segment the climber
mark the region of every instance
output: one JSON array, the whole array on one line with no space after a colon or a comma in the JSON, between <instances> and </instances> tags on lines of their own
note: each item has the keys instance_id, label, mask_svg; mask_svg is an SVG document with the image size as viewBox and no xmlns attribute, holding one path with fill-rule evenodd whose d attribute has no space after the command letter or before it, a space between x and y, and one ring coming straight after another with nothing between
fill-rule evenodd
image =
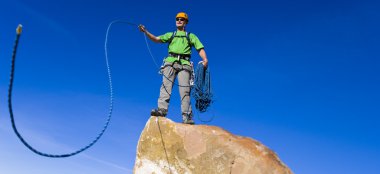
<instances>
[{"instance_id":1,"label":"climber","mask_svg":"<svg viewBox=\"0 0 380 174\"><path fill-rule=\"evenodd\" d=\"M168 112L168 107L175 78L178 76L179 89L181 100L181 108L183 123L188 124L194 124L193 115L190 103L190 88L191 90L190 82L193 69L190 61L191 55L191 48L194 47L198 51L199 55L202 59L202 64L207 69L208 61L203 45L195 34L186 31L186 26L189 21L188 15L182 11L176 15L176 31L172 32L168 32L158 37L150 33L144 25L139 25L139 30L147 35L150 40L157 43L168 43L168 56L164 59L164 63L160 71L163 75L163 81L160 89L160 93L158 101L158 108L151 111L151 116L160 116L165 117Z\"/></svg>"}]
</instances>

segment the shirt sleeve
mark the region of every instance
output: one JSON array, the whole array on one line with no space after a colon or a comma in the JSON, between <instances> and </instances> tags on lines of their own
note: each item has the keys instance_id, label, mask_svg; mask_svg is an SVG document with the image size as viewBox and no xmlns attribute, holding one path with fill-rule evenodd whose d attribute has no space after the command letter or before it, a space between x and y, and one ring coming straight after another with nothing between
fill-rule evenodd
<instances>
[{"instance_id":1,"label":"shirt sleeve","mask_svg":"<svg viewBox=\"0 0 380 174\"><path fill-rule=\"evenodd\" d=\"M204 46L200 41L199 39L195 34L191 33L189 37L190 37L190 40L192 44L196 50L200 50L200 49L204 48Z\"/></svg>"},{"instance_id":2,"label":"shirt sleeve","mask_svg":"<svg viewBox=\"0 0 380 174\"><path fill-rule=\"evenodd\" d=\"M164 34L159 36L159 37L163 43L164 43L168 42L171 37L173 33L174 32L168 32Z\"/></svg>"}]
</instances>

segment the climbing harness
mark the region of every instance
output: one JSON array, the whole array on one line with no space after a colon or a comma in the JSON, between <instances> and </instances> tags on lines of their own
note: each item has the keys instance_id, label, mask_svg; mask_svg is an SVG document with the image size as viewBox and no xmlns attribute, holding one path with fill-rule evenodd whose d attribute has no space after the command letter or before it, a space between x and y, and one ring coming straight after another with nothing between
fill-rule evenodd
<instances>
[{"instance_id":1,"label":"climbing harness","mask_svg":"<svg viewBox=\"0 0 380 174\"><path fill-rule=\"evenodd\" d=\"M190 61L191 55L182 54L170 53L169 52L169 57L174 57L178 59L175 61L179 61L178 62L182 59L188 61Z\"/></svg>"},{"instance_id":2,"label":"climbing harness","mask_svg":"<svg viewBox=\"0 0 380 174\"><path fill-rule=\"evenodd\" d=\"M69 157L80 153L86 150L92 146L101 138L108 126L110 122L112 114L113 106L113 94L112 81L110 67L108 60L107 53L106 56L106 62L109 81L110 93L110 101L108 117L103 127L103 128L98 135L92 142L80 149L71 153L63 154L55 155L57 154L52 154L44 153L38 150L37 150L27 143L26 141L21 135L17 129L15 122L12 106L12 91L14 78L15 64L16 55L19 39L21 35L22 29L22 25L19 25L16 30L16 38L13 51L11 65L10 80L8 92L8 106L10 114L11 119L12 127L15 133L22 143L29 149L35 153L42 156L54 158L58 158ZM108 29L107 32L108 34ZM107 38L106 41L107 43Z\"/></svg>"},{"instance_id":3,"label":"climbing harness","mask_svg":"<svg viewBox=\"0 0 380 174\"><path fill-rule=\"evenodd\" d=\"M150 48L146 35L147 34L144 34L145 42L149 53L151 57L157 68L161 69L160 70L159 69L159 74L163 75L164 79L165 78L172 83L177 86L182 87L191 87L191 85L180 85L176 83L164 74L162 73L161 72L162 67L163 69L164 67L164 62L160 67L155 60L157 59L153 56L153 55Z\"/></svg>"}]
</instances>

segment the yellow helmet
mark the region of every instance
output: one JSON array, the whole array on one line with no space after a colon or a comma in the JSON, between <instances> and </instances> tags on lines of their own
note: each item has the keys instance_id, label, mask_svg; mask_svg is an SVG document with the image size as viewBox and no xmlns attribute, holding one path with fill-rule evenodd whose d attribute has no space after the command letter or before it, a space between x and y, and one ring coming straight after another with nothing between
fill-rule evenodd
<instances>
[{"instance_id":1,"label":"yellow helmet","mask_svg":"<svg viewBox=\"0 0 380 174\"><path fill-rule=\"evenodd\" d=\"M182 18L186 19L187 23L189 21L188 16L185 12L179 12L176 16L176 18Z\"/></svg>"}]
</instances>

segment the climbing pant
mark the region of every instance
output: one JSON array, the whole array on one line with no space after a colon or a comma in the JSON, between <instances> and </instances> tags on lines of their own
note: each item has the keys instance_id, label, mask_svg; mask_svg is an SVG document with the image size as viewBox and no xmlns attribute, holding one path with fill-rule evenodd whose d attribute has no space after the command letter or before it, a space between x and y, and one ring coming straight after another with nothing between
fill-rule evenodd
<instances>
[{"instance_id":1,"label":"climbing pant","mask_svg":"<svg viewBox=\"0 0 380 174\"><path fill-rule=\"evenodd\" d=\"M161 69L161 73L163 73L163 82L160 89L160 95L158 101L158 108L160 108L168 110L169 103L170 99L175 78L178 77L178 81L179 89L181 100L181 108L182 114L186 114L188 115L192 113L192 109L190 103L190 80L192 71L192 67L188 65L182 65L176 62L174 63L165 62L163 67Z\"/></svg>"}]
</instances>

